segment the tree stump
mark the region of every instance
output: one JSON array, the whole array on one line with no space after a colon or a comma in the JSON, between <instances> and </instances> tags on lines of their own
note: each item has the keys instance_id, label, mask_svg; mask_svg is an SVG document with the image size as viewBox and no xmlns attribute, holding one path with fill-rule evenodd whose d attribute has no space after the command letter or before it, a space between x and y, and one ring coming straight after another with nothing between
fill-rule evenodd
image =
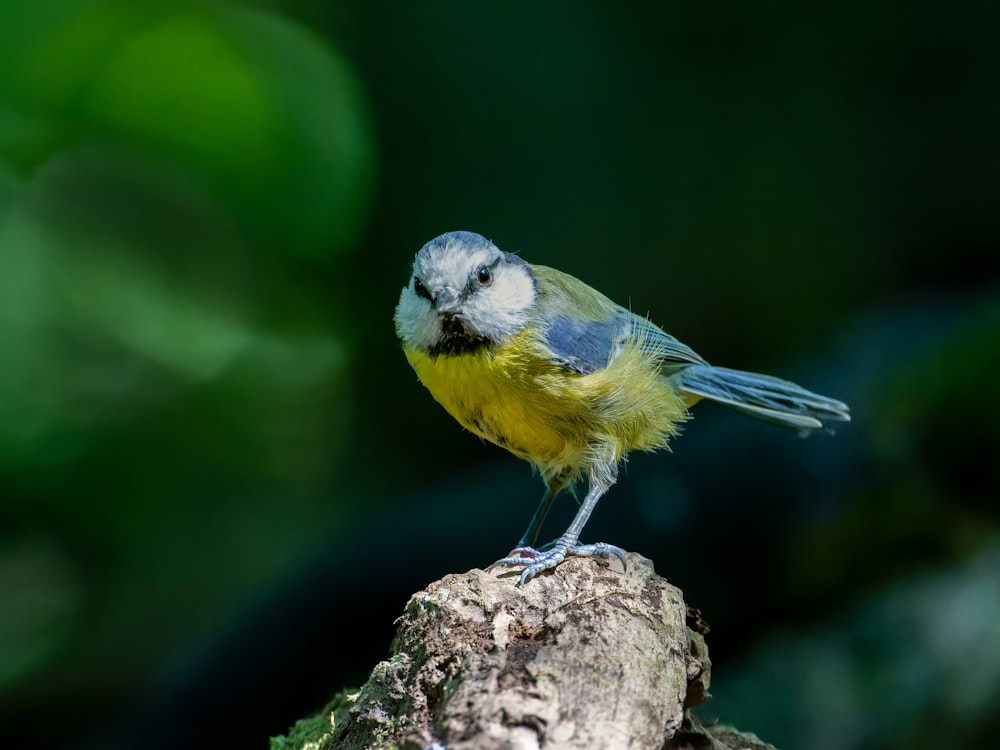
<instances>
[{"instance_id":1,"label":"tree stump","mask_svg":"<svg viewBox=\"0 0 1000 750\"><path fill-rule=\"evenodd\" d=\"M534 748L603 750L771 748L751 735L701 724L685 710L708 699L710 664L699 619L689 617L680 590L655 574L650 560L629 552L627 567L574 557L522 587L515 586L519 572L505 567L447 576L412 596L401 617L390 659L378 664L360 690L341 692L319 716L299 722L286 737L272 739L272 750L320 750L399 747L408 750L527 750Z\"/></svg>"}]
</instances>

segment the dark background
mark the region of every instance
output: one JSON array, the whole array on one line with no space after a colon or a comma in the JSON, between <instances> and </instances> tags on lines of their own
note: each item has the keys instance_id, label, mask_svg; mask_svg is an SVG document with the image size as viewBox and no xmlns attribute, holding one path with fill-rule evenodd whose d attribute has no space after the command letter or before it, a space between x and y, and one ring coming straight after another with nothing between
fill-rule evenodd
<instances>
[{"instance_id":1,"label":"dark background","mask_svg":"<svg viewBox=\"0 0 1000 750\"><path fill-rule=\"evenodd\" d=\"M667 455L635 456L583 534L647 554L710 623L715 698L701 710L786 748L985 747L1000 729L1000 406L1000 51L999 14L986 3L847 2L808 11L796 3L603 3L167 2L37 0L0 6L0 734L4 746L61 748L260 747L383 659L407 595L446 573L489 564L516 542L542 489L525 464L463 432L416 382L397 345L390 318L416 249L442 231L472 229L530 260L562 268L657 321L712 362L786 376L852 405L854 422L807 440L705 404ZM544 534L556 536L575 508L563 498Z\"/></svg>"}]
</instances>

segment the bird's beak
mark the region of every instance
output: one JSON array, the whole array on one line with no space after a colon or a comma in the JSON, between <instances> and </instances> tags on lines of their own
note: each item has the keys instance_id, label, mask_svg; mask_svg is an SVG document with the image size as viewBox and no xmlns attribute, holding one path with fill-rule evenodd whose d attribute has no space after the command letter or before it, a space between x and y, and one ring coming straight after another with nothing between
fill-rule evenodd
<instances>
[{"instance_id":1,"label":"bird's beak","mask_svg":"<svg viewBox=\"0 0 1000 750\"><path fill-rule=\"evenodd\" d=\"M451 316L457 314L461 309L461 301L460 296L456 291L449 288L443 288L435 298L434 304L437 312L441 315Z\"/></svg>"}]
</instances>

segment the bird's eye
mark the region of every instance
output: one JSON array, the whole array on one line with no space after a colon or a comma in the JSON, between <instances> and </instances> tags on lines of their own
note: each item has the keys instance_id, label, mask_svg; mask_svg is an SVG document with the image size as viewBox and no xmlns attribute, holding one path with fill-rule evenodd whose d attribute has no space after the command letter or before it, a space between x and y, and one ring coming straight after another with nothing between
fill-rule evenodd
<instances>
[{"instance_id":1,"label":"bird's eye","mask_svg":"<svg viewBox=\"0 0 1000 750\"><path fill-rule=\"evenodd\" d=\"M414 286L414 290L417 295L433 302L433 298L430 292L420 279L415 276L413 280Z\"/></svg>"},{"instance_id":2,"label":"bird's eye","mask_svg":"<svg viewBox=\"0 0 1000 750\"><path fill-rule=\"evenodd\" d=\"M493 279L493 274L492 269L488 266L481 266L477 271L476 276L479 283L484 286L490 284Z\"/></svg>"}]
</instances>

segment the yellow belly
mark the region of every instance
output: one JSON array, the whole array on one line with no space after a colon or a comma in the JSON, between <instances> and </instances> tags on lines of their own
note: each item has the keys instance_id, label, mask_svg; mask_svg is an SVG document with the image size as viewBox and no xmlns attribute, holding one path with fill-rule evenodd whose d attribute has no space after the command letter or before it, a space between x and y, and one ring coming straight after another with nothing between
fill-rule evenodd
<instances>
[{"instance_id":1,"label":"yellow belly","mask_svg":"<svg viewBox=\"0 0 1000 750\"><path fill-rule=\"evenodd\" d=\"M648 357L636 347L624 349L606 368L583 376L552 363L534 346L528 334L522 334L498 351L487 348L461 355L441 355L432 359L420 350L409 350L405 354L425 387L457 421L474 433L533 463L546 478L583 469L590 461L614 465L632 450L650 450L663 447L688 414L681 398Z\"/></svg>"}]
</instances>

